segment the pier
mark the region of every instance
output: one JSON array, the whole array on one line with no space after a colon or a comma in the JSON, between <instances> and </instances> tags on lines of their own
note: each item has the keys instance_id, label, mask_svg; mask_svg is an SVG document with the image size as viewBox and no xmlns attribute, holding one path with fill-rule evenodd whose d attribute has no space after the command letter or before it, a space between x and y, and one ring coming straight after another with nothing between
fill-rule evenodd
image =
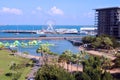
<instances>
[{"instance_id":1,"label":"pier","mask_svg":"<svg viewBox=\"0 0 120 80\"><path fill-rule=\"evenodd\" d=\"M81 39L83 37L81 36L69 36L67 37L4 37L0 38L0 40L63 40L76 39Z\"/></svg>"},{"instance_id":2,"label":"pier","mask_svg":"<svg viewBox=\"0 0 120 80\"><path fill-rule=\"evenodd\" d=\"M4 30L0 31L0 32L9 33L34 33L35 34L39 32L41 30Z\"/></svg>"},{"instance_id":3,"label":"pier","mask_svg":"<svg viewBox=\"0 0 120 80\"><path fill-rule=\"evenodd\" d=\"M81 40L76 40L74 39L70 40L72 39L68 40L69 41L74 45L77 46L79 46L83 44Z\"/></svg>"}]
</instances>

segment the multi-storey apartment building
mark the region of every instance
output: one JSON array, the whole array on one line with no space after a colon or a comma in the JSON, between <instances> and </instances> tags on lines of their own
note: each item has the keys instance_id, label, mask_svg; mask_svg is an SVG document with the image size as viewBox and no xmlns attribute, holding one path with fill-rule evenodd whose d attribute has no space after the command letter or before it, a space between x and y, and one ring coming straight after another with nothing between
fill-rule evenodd
<instances>
[{"instance_id":1,"label":"multi-storey apartment building","mask_svg":"<svg viewBox=\"0 0 120 80\"><path fill-rule=\"evenodd\" d=\"M113 36L117 38L120 38L120 7L111 7L107 8L102 8L96 9L95 18L95 24L98 28L98 35L105 34Z\"/></svg>"}]
</instances>

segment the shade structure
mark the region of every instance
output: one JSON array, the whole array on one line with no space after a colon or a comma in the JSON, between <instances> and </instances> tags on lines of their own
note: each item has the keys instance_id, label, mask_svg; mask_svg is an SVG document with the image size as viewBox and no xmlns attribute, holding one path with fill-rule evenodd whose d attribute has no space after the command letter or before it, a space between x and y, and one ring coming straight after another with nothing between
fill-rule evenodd
<instances>
[{"instance_id":1,"label":"shade structure","mask_svg":"<svg viewBox=\"0 0 120 80\"><path fill-rule=\"evenodd\" d=\"M14 41L13 45L15 46L19 46L20 44L21 43L17 40L15 41Z\"/></svg>"}]
</instances>

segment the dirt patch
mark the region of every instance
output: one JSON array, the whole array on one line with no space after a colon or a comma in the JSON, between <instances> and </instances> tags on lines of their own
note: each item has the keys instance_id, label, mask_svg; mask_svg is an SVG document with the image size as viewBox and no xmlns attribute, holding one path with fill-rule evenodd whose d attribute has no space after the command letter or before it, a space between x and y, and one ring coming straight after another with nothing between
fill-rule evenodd
<instances>
[{"instance_id":1,"label":"dirt patch","mask_svg":"<svg viewBox=\"0 0 120 80\"><path fill-rule=\"evenodd\" d=\"M4 72L1 68L0 70L0 75Z\"/></svg>"}]
</instances>

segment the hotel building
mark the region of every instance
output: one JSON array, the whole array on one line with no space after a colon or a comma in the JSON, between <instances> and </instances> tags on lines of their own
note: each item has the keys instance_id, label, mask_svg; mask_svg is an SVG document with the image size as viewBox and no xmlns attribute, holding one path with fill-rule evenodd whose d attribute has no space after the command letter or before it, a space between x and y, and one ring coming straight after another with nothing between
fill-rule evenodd
<instances>
[{"instance_id":1,"label":"hotel building","mask_svg":"<svg viewBox=\"0 0 120 80\"><path fill-rule=\"evenodd\" d=\"M105 34L113 36L116 38L119 38L120 40L120 7L111 7L107 8L103 8L95 9L96 10L95 13L95 26L98 27L98 35Z\"/></svg>"}]
</instances>

